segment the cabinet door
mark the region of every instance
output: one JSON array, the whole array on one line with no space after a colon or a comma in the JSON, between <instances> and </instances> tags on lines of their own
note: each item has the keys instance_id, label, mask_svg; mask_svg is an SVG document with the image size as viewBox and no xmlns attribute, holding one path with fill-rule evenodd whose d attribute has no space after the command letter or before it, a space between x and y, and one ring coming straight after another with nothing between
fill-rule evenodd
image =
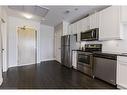
<instances>
[{"instance_id":1,"label":"cabinet door","mask_svg":"<svg viewBox=\"0 0 127 95\"><path fill-rule=\"evenodd\" d=\"M71 25L69 25L68 28L68 35L72 34L71 33Z\"/></svg>"},{"instance_id":2,"label":"cabinet door","mask_svg":"<svg viewBox=\"0 0 127 95\"><path fill-rule=\"evenodd\" d=\"M77 34L77 22L75 22L73 26L73 34Z\"/></svg>"},{"instance_id":3,"label":"cabinet door","mask_svg":"<svg viewBox=\"0 0 127 95\"><path fill-rule=\"evenodd\" d=\"M118 57L117 66L117 85L123 87L123 88L127 88L127 75L126 77L127 69L127 57L118 56L120 57Z\"/></svg>"},{"instance_id":4,"label":"cabinet door","mask_svg":"<svg viewBox=\"0 0 127 95\"><path fill-rule=\"evenodd\" d=\"M91 15L90 14L89 20L90 18L90 29L97 28L99 28L99 13L95 13Z\"/></svg>"},{"instance_id":5,"label":"cabinet door","mask_svg":"<svg viewBox=\"0 0 127 95\"><path fill-rule=\"evenodd\" d=\"M99 39L102 40L118 39L120 39L121 35L120 37L120 31L119 27L120 29L119 20L119 10L120 12L119 7L115 6L111 6L113 7L109 7L101 11L100 10L99 23L99 31L100 31L99 35Z\"/></svg>"},{"instance_id":6,"label":"cabinet door","mask_svg":"<svg viewBox=\"0 0 127 95\"><path fill-rule=\"evenodd\" d=\"M89 16L83 19L82 20L82 27L84 33L85 31L90 29L90 20Z\"/></svg>"},{"instance_id":7,"label":"cabinet door","mask_svg":"<svg viewBox=\"0 0 127 95\"><path fill-rule=\"evenodd\" d=\"M76 34L77 32L77 23L73 23L72 25L71 23L71 34Z\"/></svg>"},{"instance_id":8,"label":"cabinet door","mask_svg":"<svg viewBox=\"0 0 127 95\"><path fill-rule=\"evenodd\" d=\"M82 21L83 20L81 20L77 22L77 41L80 42L80 33L83 32Z\"/></svg>"},{"instance_id":9,"label":"cabinet door","mask_svg":"<svg viewBox=\"0 0 127 95\"><path fill-rule=\"evenodd\" d=\"M84 31L83 28L82 20L79 20L77 23L77 33L80 33Z\"/></svg>"},{"instance_id":10,"label":"cabinet door","mask_svg":"<svg viewBox=\"0 0 127 95\"><path fill-rule=\"evenodd\" d=\"M121 62L123 63L119 62L118 63L117 67L118 65L117 70L117 84L125 88L127 88L127 75L126 77L127 69L127 63Z\"/></svg>"},{"instance_id":11,"label":"cabinet door","mask_svg":"<svg viewBox=\"0 0 127 95\"><path fill-rule=\"evenodd\" d=\"M121 6L121 21L125 23L127 23L127 6Z\"/></svg>"},{"instance_id":12,"label":"cabinet door","mask_svg":"<svg viewBox=\"0 0 127 95\"><path fill-rule=\"evenodd\" d=\"M68 35L69 33L69 23L65 21L63 21L63 35Z\"/></svg>"},{"instance_id":13,"label":"cabinet door","mask_svg":"<svg viewBox=\"0 0 127 95\"><path fill-rule=\"evenodd\" d=\"M72 59L72 65L74 69L77 69L77 51L73 51L72 54L73 52L72 56L73 54Z\"/></svg>"}]
</instances>

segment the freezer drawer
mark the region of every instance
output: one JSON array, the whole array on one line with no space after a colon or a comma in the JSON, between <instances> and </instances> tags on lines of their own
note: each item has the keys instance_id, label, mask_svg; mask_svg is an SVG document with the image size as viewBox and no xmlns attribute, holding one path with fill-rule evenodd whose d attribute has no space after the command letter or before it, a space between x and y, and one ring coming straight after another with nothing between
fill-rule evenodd
<instances>
[{"instance_id":1,"label":"freezer drawer","mask_svg":"<svg viewBox=\"0 0 127 95\"><path fill-rule=\"evenodd\" d=\"M114 85L116 85L116 71L117 61L115 60L108 59L104 58L94 57L94 76L105 81Z\"/></svg>"}]
</instances>

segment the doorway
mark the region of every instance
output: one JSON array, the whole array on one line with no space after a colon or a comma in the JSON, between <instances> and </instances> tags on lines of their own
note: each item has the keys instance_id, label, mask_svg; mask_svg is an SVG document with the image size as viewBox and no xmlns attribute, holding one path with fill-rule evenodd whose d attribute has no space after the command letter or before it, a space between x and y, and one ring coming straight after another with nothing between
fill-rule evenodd
<instances>
[{"instance_id":1,"label":"doorway","mask_svg":"<svg viewBox=\"0 0 127 95\"><path fill-rule=\"evenodd\" d=\"M55 45L54 49L55 47L55 53L54 51L55 56L55 60L56 60L61 63L61 39L62 31L60 27L59 29L60 25L59 27L58 25L58 29L55 29L55 33L54 37L55 35L54 40Z\"/></svg>"},{"instance_id":2,"label":"doorway","mask_svg":"<svg viewBox=\"0 0 127 95\"><path fill-rule=\"evenodd\" d=\"M36 38L37 31L35 29L23 27L19 27L17 31L18 33L18 66L20 66L34 64L36 63L37 56L36 51L36 40L37 36Z\"/></svg>"}]
</instances>

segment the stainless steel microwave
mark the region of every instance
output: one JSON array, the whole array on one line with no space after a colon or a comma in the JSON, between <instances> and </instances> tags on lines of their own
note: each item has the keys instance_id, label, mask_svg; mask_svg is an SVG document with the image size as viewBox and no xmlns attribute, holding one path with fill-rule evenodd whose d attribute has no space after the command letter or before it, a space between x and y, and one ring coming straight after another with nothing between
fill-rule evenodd
<instances>
[{"instance_id":1,"label":"stainless steel microwave","mask_svg":"<svg viewBox=\"0 0 127 95\"><path fill-rule=\"evenodd\" d=\"M81 41L89 41L98 40L99 38L99 28L93 28L95 29L91 29L84 32L81 32Z\"/></svg>"}]
</instances>

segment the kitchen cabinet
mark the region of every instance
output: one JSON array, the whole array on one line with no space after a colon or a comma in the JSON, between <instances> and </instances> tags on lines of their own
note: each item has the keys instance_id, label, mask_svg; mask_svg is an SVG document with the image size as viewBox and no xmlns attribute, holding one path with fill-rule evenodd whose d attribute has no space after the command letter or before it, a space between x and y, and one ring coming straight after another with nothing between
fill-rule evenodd
<instances>
[{"instance_id":1,"label":"kitchen cabinet","mask_svg":"<svg viewBox=\"0 0 127 95\"><path fill-rule=\"evenodd\" d=\"M62 23L63 33L63 37L65 35L69 35L70 34L69 27L69 23L65 21L63 21Z\"/></svg>"},{"instance_id":2,"label":"kitchen cabinet","mask_svg":"<svg viewBox=\"0 0 127 95\"><path fill-rule=\"evenodd\" d=\"M126 23L127 23L127 6L121 6L121 22Z\"/></svg>"},{"instance_id":3,"label":"kitchen cabinet","mask_svg":"<svg viewBox=\"0 0 127 95\"><path fill-rule=\"evenodd\" d=\"M123 29L123 23L127 23L127 7L125 6L111 6L107 8L102 10L99 12L94 13L76 22L72 24L70 24L70 28L68 33L71 34L78 34L77 37L78 37L78 41L80 41L80 32L85 32L87 30L95 28L99 28L99 40L110 40L123 39L123 32L122 27Z\"/></svg>"},{"instance_id":4,"label":"kitchen cabinet","mask_svg":"<svg viewBox=\"0 0 127 95\"><path fill-rule=\"evenodd\" d=\"M119 17L120 19L120 7L118 6L112 6L110 7L109 7L99 12L99 40L109 40L118 39L122 39L122 32L120 28L121 28L120 21Z\"/></svg>"},{"instance_id":5,"label":"kitchen cabinet","mask_svg":"<svg viewBox=\"0 0 127 95\"><path fill-rule=\"evenodd\" d=\"M72 34L71 31L71 24L69 24L68 29L68 35Z\"/></svg>"},{"instance_id":6,"label":"kitchen cabinet","mask_svg":"<svg viewBox=\"0 0 127 95\"><path fill-rule=\"evenodd\" d=\"M80 33L84 31L83 28L83 26L82 22L84 21L80 20L78 21L77 22L77 33Z\"/></svg>"},{"instance_id":7,"label":"kitchen cabinet","mask_svg":"<svg viewBox=\"0 0 127 95\"><path fill-rule=\"evenodd\" d=\"M89 16L83 19L82 20L82 27L84 33L85 31L90 29L90 20Z\"/></svg>"},{"instance_id":8,"label":"kitchen cabinet","mask_svg":"<svg viewBox=\"0 0 127 95\"><path fill-rule=\"evenodd\" d=\"M72 65L74 69L77 69L77 51L72 51Z\"/></svg>"},{"instance_id":9,"label":"kitchen cabinet","mask_svg":"<svg viewBox=\"0 0 127 95\"><path fill-rule=\"evenodd\" d=\"M83 27L82 20L79 20L77 23L77 42L80 42L80 33L84 31L82 25Z\"/></svg>"},{"instance_id":10,"label":"kitchen cabinet","mask_svg":"<svg viewBox=\"0 0 127 95\"><path fill-rule=\"evenodd\" d=\"M71 25L71 34L77 34L77 23L76 22L72 24Z\"/></svg>"},{"instance_id":11,"label":"kitchen cabinet","mask_svg":"<svg viewBox=\"0 0 127 95\"><path fill-rule=\"evenodd\" d=\"M127 88L127 75L126 77L127 71L127 57L123 56L118 56L117 59L117 82L118 88Z\"/></svg>"},{"instance_id":12,"label":"kitchen cabinet","mask_svg":"<svg viewBox=\"0 0 127 95\"><path fill-rule=\"evenodd\" d=\"M89 21L90 19L89 23L90 21L89 25L90 23L90 29L97 28L99 28L99 12L98 12L96 13L95 13L89 16Z\"/></svg>"}]
</instances>

